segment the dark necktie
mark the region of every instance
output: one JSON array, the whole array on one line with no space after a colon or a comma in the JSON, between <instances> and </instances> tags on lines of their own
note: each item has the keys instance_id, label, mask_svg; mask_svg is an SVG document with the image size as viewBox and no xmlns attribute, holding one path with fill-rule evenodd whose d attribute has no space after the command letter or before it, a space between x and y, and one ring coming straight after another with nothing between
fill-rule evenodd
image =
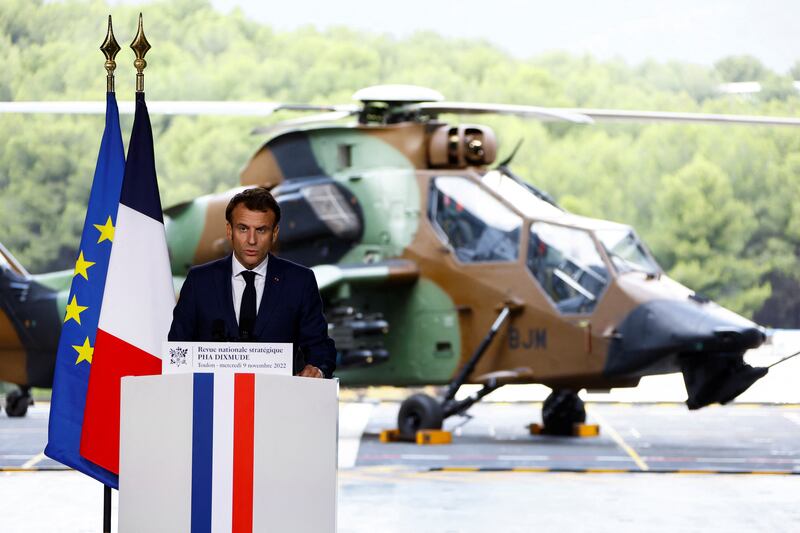
<instances>
[{"instance_id":1,"label":"dark necktie","mask_svg":"<svg viewBox=\"0 0 800 533\"><path fill-rule=\"evenodd\" d=\"M257 312L256 303L256 291L254 282L256 274L251 271L243 271L241 274L245 281L246 285L242 297L239 316L239 335L241 340L250 340L253 332L253 328Z\"/></svg>"}]
</instances>

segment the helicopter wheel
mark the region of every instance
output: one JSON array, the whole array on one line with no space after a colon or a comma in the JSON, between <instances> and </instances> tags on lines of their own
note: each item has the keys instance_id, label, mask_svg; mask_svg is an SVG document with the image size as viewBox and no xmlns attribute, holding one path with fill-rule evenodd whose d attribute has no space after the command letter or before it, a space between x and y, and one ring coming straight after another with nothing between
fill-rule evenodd
<instances>
[{"instance_id":1,"label":"helicopter wheel","mask_svg":"<svg viewBox=\"0 0 800 533\"><path fill-rule=\"evenodd\" d=\"M412 438L416 436L417 431L423 429L441 429L443 421L443 412L441 404L434 398L425 394L414 394L402 402L398 415L398 428L401 436L408 438Z\"/></svg>"},{"instance_id":2,"label":"helicopter wheel","mask_svg":"<svg viewBox=\"0 0 800 533\"><path fill-rule=\"evenodd\" d=\"M586 418L586 413L584 403L575 392L568 390L553 390L544 402L542 409L542 419L545 433L552 435L569 436L573 434L573 428L575 424L581 424L585 422Z\"/></svg>"},{"instance_id":3,"label":"helicopter wheel","mask_svg":"<svg viewBox=\"0 0 800 533\"><path fill-rule=\"evenodd\" d=\"M10 392L6 395L5 404L5 411L9 417L23 417L26 415L28 408L33 402L29 392L18 389Z\"/></svg>"}]
</instances>

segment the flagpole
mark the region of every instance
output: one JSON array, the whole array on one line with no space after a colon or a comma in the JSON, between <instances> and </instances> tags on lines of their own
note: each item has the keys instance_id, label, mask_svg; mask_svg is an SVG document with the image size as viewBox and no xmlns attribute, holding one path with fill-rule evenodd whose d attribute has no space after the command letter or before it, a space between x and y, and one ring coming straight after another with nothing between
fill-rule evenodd
<instances>
[{"instance_id":1,"label":"flagpole","mask_svg":"<svg viewBox=\"0 0 800 533\"><path fill-rule=\"evenodd\" d=\"M116 67L115 57L121 49L113 34L112 21L111 15L108 15L108 23L107 34L100 48L106 59L104 67L107 72L107 92L114 93L114 71ZM105 484L103 484L103 533L111 533L111 487Z\"/></svg>"},{"instance_id":2,"label":"flagpole","mask_svg":"<svg viewBox=\"0 0 800 533\"><path fill-rule=\"evenodd\" d=\"M104 489L103 512L103 533L111 533L111 488L107 485L103 485Z\"/></svg>"}]
</instances>

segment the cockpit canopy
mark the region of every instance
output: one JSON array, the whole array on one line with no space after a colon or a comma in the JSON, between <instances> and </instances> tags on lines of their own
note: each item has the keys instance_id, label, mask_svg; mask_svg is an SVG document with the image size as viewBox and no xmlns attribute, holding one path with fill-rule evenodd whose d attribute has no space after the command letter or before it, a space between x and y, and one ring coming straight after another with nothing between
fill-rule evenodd
<instances>
[{"instance_id":1,"label":"cockpit canopy","mask_svg":"<svg viewBox=\"0 0 800 533\"><path fill-rule=\"evenodd\" d=\"M573 215L564 211L546 199L543 194L501 171L487 172L480 181L464 176L445 175L432 178L428 214L441 239L451 247L457 260L464 263L491 262L514 262L519 260L524 239L527 245L525 263L533 278L559 312L567 314L583 314L592 312L613 277L636 271L658 276L662 270L631 227L615 223Z\"/></svg>"}]
</instances>

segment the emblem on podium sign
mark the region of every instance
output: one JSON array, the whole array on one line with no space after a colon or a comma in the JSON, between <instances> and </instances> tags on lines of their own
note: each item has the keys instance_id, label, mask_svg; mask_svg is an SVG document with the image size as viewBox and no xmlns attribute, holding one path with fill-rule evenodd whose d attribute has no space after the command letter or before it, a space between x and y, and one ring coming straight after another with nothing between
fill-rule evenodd
<instances>
[{"instance_id":1,"label":"emblem on podium sign","mask_svg":"<svg viewBox=\"0 0 800 533\"><path fill-rule=\"evenodd\" d=\"M187 365L187 359L188 349L180 346L178 346L169 349L170 360L169 364L173 366L178 368Z\"/></svg>"}]
</instances>

